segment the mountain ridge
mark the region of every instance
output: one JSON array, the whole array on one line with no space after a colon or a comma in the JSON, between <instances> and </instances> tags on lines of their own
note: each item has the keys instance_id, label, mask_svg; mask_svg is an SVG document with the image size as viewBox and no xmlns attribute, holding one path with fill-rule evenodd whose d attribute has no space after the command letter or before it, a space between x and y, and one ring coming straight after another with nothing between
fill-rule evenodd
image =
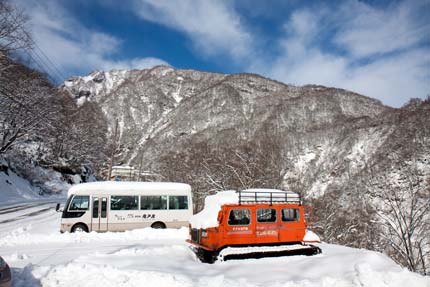
<instances>
[{"instance_id":1,"label":"mountain ridge","mask_svg":"<svg viewBox=\"0 0 430 287\"><path fill-rule=\"evenodd\" d=\"M303 100L303 94L310 98L321 96L328 97L333 97L333 101L337 101L340 109L340 114L348 118L352 117L356 118L378 114L382 110L393 109L385 106L379 101L354 93L345 90L314 85L307 85L299 87L289 85L268 79L256 74L243 73L228 75L195 71L188 69L176 69L166 66L157 66L151 69L141 70L113 70L109 72L96 71L85 77L75 77L68 80L59 88L70 93L78 103L90 100L100 104L105 113L114 115L110 120L110 130L112 131L113 117L117 117L116 112L109 105L109 97L115 96L128 95L135 98L132 104L129 99L123 99L124 104L130 107L136 104L141 111L146 108L148 117L137 120L141 126L148 122L155 124L162 118L168 120L170 113L181 105L187 105L187 100L191 100L195 106L201 97L204 101L214 97L213 90L220 90L223 95L223 89L229 90L229 99L224 97L224 100L237 100L231 104L241 104L243 108L243 113L252 113L255 108L253 101L263 102L266 95L268 102L272 101L281 106L284 101L298 101ZM352 96L361 101L366 108L362 108L359 112L355 111L355 107L347 107ZM140 139L135 138L134 141L142 142L149 135L143 131L152 131L148 126L139 131L142 135ZM183 93L184 75L187 81L191 80L192 87ZM165 78L169 74L173 74L169 81L165 81L158 86L156 82ZM142 91L149 92L138 100L135 95ZM126 112L124 110L122 116L137 112L132 109ZM200 85L202 77L209 83ZM369 114L366 110L374 109L378 107L373 113ZM158 100L158 107L153 107L154 100ZM134 115L131 122L135 121L140 116ZM122 138L124 125L122 123L120 133ZM314 100L313 104L314 108L319 105ZM151 99L151 93L157 95ZM128 164L132 163L133 159L129 159ZM101 82L107 83L100 87ZM155 116L151 115L150 112L155 112ZM255 84L261 84L257 88ZM145 105L145 101L150 103ZM263 103L267 106L271 104ZM131 118L127 118L129 123Z\"/></svg>"}]
</instances>

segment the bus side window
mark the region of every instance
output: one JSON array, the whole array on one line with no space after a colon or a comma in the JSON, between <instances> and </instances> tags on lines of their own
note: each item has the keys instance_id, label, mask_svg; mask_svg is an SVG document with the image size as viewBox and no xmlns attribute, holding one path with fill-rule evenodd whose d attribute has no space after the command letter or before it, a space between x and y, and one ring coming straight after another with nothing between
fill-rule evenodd
<instances>
[{"instance_id":1,"label":"bus side window","mask_svg":"<svg viewBox=\"0 0 430 287\"><path fill-rule=\"evenodd\" d=\"M169 196L169 209L178 210L183 210L188 209L188 197L186 196Z\"/></svg>"},{"instance_id":2,"label":"bus side window","mask_svg":"<svg viewBox=\"0 0 430 287\"><path fill-rule=\"evenodd\" d=\"M163 210L167 209L167 196L141 196L141 210Z\"/></svg>"},{"instance_id":3,"label":"bus side window","mask_svg":"<svg viewBox=\"0 0 430 287\"><path fill-rule=\"evenodd\" d=\"M116 196L112 195L111 198L111 210L137 210L138 208L138 196Z\"/></svg>"}]
</instances>

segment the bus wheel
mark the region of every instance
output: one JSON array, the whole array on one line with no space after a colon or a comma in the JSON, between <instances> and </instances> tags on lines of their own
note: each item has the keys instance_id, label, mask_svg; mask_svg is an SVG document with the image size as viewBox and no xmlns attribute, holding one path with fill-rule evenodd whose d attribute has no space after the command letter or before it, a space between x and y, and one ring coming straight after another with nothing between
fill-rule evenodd
<instances>
[{"instance_id":1,"label":"bus wheel","mask_svg":"<svg viewBox=\"0 0 430 287\"><path fill-rule=\"evenodd\" d=\"M77 232L88 232L88 230L86 226L87 225L81 224L77 224L73 226L71 231L72 233Z\"/></svg>"},{"instance_id":2,"label":"bus wheel","mask_svg":"<svg viewBox=\"0 0 430 287\"><path fill-rule=\"evenodd\" d=\"M166 227L166 225L164 223L160 222L156 222L152 224L151 227L155 229L165 229Z\"/></svg>"}]
</instances>

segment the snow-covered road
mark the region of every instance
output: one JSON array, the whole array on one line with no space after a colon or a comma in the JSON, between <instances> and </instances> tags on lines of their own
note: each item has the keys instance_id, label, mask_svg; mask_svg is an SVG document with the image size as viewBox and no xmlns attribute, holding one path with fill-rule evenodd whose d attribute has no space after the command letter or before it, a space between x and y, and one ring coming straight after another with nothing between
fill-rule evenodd
<instances>
[{"instance_id":1,"label":"snow-covered road","mask_svg":"<svg viewBox=\"0 0 430 287\"><path fill-rule=\"evenodd\" d=\"M418 275L401 268L384 255L374 252L327 244L319 244L324 253L311 257L302 256L218 262L212 265L204 264L198 261L185 242L188 232L185 228L178 230L169 229L165 230L142 229L119 233L59 234L60 214L55 212L53 203L42 203L38 205L3 213L0 209L0 253L12 268L14 277L13 286L145 286L291 286L407 286L430 287L430 278Z\"/></svg>"}]
</instances>

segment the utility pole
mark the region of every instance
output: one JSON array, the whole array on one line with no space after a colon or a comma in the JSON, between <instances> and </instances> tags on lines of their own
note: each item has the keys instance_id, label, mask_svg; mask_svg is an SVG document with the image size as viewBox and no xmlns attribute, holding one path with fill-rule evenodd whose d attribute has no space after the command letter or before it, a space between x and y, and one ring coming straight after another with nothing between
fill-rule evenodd
<instances>
[{"instance_id":1,"label":"utility pole","mask_svg":"<svg viewBox=\"0 0 430 287\"><path fill-rule=\"evenodd\" d=\"M115 124L113 139L113 141L111 149L110 160L108 169L108 173L107 178L106 180L110 181L111 179L113 162L114 162L115 153L117 148L117 143L118 125L118 119L116 119Z\"/></svg>"}]
</instances>

